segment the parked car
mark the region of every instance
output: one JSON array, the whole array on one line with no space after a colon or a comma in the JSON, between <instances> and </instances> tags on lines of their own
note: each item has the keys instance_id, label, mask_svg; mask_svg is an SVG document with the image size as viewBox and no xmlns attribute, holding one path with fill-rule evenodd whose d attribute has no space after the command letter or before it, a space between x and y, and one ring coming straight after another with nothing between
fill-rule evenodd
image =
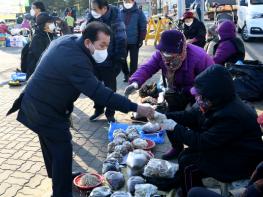
<instances>
[{"instance_id":1,"label":"parked car","mask_svg":"<svg viewBox=\"0 0 263 197\"><path fill-rule=\"evenodd\" d=\"M241 34L243 40L247 42L252 40L252 38L263 37L263 0L238 0L238 9L237 13L238 17L238 24L237 22L238 29Z\"/></svg>"}]
</instances>

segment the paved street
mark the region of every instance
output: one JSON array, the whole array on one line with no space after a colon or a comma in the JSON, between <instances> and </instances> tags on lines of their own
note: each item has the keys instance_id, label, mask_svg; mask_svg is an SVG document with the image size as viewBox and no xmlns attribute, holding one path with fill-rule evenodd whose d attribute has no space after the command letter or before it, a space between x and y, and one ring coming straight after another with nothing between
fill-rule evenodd
<instances>
[{"instance_id":1,"label":"paved street","mask_svg":"<svg viewBox=\"0 0 263 197\"><path fill-rule=\"evenodd\" d=\"M45 197L50 196L51 187L51 183L47 176L37 136L31 131L20 124L15 120L16 114L6 117L5 114L19 94L23 88L11 88L4 83L9 79L11 73L18 67L20 59L20 49L12 48L4 48L0 50L0 85L0 111L0 196L5 197L10 197L14 196L21 197ZM85 172L88 171L101 171L102 162L105 158L107 149L107 132L108 126L103 116L97 123L89 123L89 117L93 112L93 102L82 94L81 97L76 101L73 116L74 125L78 131L72 131L73 139L72 143L74 152L73 170ZM144 61L148 57L152 54L154 48L150 46L144 46L141 51L140 56L140 62ZM157 157L167 149L167 144L157 146L154 151ZM129 115L117 113L117 120L120 122L129 122ZM122 74L118 79L118 92L123 93L125 85L122 81ZM262 105L257 103L257 110L263 111ZM138 101L138 95L134 94L131 99ZM251 46L258 45L258 43L251 44ZM80 196L76 191L75 196ZM158 75L153 78L157 79Z\"/></svg>"}]
</instances>

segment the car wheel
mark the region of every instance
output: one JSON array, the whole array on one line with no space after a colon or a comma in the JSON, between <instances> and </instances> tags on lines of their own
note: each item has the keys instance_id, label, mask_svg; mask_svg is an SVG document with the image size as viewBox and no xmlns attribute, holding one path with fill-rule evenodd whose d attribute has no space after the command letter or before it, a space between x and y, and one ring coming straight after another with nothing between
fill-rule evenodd
<instances>
[{"instance_id":1,"label":"car wheel","mask_svg":"<svg viewBox=\"0 0 263 197\"><path fill-rule=\"evenodd\" d=\"M243 41L247 42L251 41L251 39L248 34L248 32L247 25L243 25L245 26L242 28L241 34Z\"/></svg>"}]
</instances>

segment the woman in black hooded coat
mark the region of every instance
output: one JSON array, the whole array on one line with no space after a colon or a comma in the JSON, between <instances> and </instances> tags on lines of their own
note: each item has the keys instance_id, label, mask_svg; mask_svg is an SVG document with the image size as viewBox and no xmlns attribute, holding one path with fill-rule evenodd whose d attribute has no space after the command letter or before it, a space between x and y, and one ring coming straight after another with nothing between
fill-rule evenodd
<instances>
[{"instance_id":1,"label":"woman in black hooded coat","mask_svg":"<svg viewBox=\"0 0 263 197\"><path fill-rule=\"evenodd\" d=\"M32 40L29 46L28 51L26 63L26 68L27 78L28 80L35 70L38 62L41 56L53 39L54 36L53 33L55 29L55 26L53 21L53 17L52 17L48 14L44 12L37 16L36 21L37 24L35 28L35 32L33 36Z\"/></svg>"}]
</instances>

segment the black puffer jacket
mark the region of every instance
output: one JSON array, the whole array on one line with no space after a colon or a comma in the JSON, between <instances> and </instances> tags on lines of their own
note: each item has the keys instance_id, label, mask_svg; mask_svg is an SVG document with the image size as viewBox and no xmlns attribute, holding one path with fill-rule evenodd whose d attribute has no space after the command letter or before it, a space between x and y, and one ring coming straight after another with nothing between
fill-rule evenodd
<instances>
[{"instance_id":1,"label":"black puffer jacket","mask_svg":"<svg viewBox=\"0 0 263 197\"><path fill-rule=\"evenodd\" d=\"M43 27L37 27L36 29L29 47L29 51L27 57L27 78L28 78L32 75L36 68L38 62L42 54L46 49L49 45L50 43L53 39L53 34L45 32L43 29Z\"/></svg>"},{"instance_id":2,"label":"black puffer jacket","mask_svg":"<svg viewBox=\"0 0 263 197\"><path fill-rule=\"evenodd\" d=\"M54 140L70 140L71 136L69 129L70 124L69 117L73 109L73 104L79 96L81 92L94 101L103 106L110 107L115 110L119 110L125 113L137 110L137 104L133 103L125 97L114 93L113 91L105 87L102 83L98 81L93 72L94 65L94 61L89 51L84 45L84 38L72 35L72 36L67 35L59 38L52 42L51 44L41 57L34 73L30 79L23 93L24 94L15 110L20 109L18 115L17 120L35 132Z\"/></svg>"},{"instance_id":3,"label":"black puffer jacket","mask_svg":"<svg viewBox=\"0 0 263 197\"><path fill-rule=\"evenodd\" d=\"M202 22L195 18L191 26L188 26L184 25L184 27L183 32L187 40L188 39L196 39L197 41L193 43L191 43L195 45L203 48L205 46L206 42L206 30L205 26Z\"/></svg>"},{"instance_id":4,"label":"black puffer jacket","mask_svg":"<svg viewBox=\"0 0 263 197\"><path fill-rule=\"evenodd\" d=\"M204 114L194 110L186 112L179 112L166 115L179 123L174 130L176 140L189 146L188 151L183 151L179 157L179 166L182 155L191 153L199 157L197 164L198 168L207 175L226 182L246 178L248 178L259 162L263 160L263 146L261 130L256 120L257 116L254 110L249 106L244 103L236 96L231 76L223 66L216 65L209 68L197 76L195 80L195 86L200 94L210 100L213 104L213 108Z\"/></svg>"}]
</instances>

